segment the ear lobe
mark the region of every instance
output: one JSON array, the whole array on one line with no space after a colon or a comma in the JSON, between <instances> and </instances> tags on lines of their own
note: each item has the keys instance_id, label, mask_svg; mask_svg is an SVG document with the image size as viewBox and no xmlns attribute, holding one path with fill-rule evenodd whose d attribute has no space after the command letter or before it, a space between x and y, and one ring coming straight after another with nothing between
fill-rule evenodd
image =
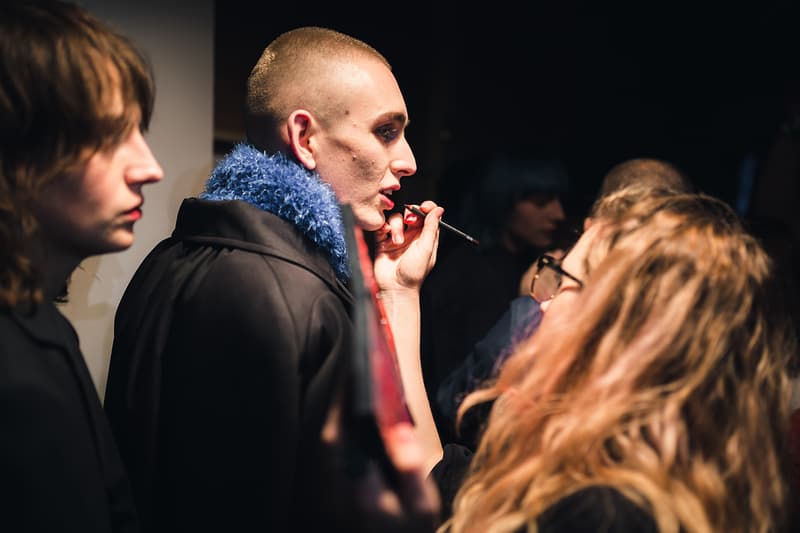
<instances>
[{"instance_id":1,"label":"ear lobe","mask_svg":"<svg viewBox=\"0 0 800 533\"><path fill-rule=\"evenodd\" d=\"M313 118L310 112L301 109L295 111L290 114L287 120L287 130L289 143L292 150L299 161L309 170L313 170L316 166L313 150L310 144L310 140L313 122Z\"/></svg>"}]
</instances>

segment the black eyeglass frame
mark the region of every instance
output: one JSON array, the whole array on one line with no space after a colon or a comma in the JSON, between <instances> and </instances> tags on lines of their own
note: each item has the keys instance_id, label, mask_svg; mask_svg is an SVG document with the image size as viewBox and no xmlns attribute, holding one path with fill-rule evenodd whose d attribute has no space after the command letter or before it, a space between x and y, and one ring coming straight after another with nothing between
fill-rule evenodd
<instances>
[{"instance_id":1,"label":"black eyeglass frame","mask_svg":"<svg viewBox=\"0 0 800 533\"><path fill-rule=\"evenodd\" d=\"M530 294L538 303L543 303L552 299L555 297L562 284L562 278L566 277L576 282L581 290L584 286L583 281L563 269L559 260L547 254L542 254L537 260L537 270L531 281ZM534 296L534 288L537 280L543 268L549 268L559 275L558 281L555 292L546 299L539 299Z\"/></svg>"}]
</instances>

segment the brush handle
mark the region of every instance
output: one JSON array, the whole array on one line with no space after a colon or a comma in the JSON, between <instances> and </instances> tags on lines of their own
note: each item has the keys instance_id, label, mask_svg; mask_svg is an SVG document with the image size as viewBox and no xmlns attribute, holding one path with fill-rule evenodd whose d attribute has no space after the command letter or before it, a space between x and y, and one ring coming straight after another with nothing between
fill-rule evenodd
<instances>
[{"instance_id":1,"label":"brush handle","mask_svg":"<svg viewBox=\"0 0 800 533\"><path fill-rule=\"evenodd\" d=\"M454 227L440 219L439 222L439 226L457 235L474 244L479 245L479 241L473 237ZM417 207L409 204L404 204L404 207L413 213L419 216L425 217L427 215Z\"/></svg>"}]
</instances>

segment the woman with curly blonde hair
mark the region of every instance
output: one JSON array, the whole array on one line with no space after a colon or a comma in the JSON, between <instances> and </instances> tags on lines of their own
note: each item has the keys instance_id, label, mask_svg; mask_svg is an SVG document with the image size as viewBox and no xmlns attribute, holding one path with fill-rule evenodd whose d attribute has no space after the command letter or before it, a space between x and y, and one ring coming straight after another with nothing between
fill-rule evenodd
<instances>
[{"instance_id":1,"label":"woman with curly blonde hair","mask_svg":"<svg viewBox=\"0 0 800 533\"><path fill-rule=\"evenodd\" d=\"M453 503L453 515L441 529L450 532L578 531L743 532L779 531L786 526L788 492L786 456L789 386L786 370L793 340L770 295L771 267L769 258L753 237L745 232L734 212L724 202L702 194L660 194L631 202L631 189L612 194L596 207L597 219L562 262L542 257L532 295L542 303L544 318L539 330L508 359L495 382L465 398L460 413L484 401L494 401L491 415L466 479Z\"/></svg>"}]
</instances>

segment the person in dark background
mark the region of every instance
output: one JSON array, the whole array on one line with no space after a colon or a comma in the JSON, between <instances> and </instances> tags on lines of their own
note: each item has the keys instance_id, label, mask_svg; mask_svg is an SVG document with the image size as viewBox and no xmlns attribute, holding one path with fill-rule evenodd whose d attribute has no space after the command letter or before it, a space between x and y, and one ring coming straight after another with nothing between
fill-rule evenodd
<instances>
[{"instance_id":1,"label":"person in dark background","mask_svg":"<svg viewBox=\"0 0 800 533\"><path fill-rule=\"evenodd\" d=\"M800 79L786 81L781 92L779 120L768 145L759 158L754 156L753 182L742 187L741 204L749 228L759 239L774 261L781 289L777 294L796 331L800 331ZM793 480L800 492L800 353L796 353L791 363L790 373L794 384L794 393L792 401L792 450L795 470Z\"/></svg>"},{"instance_id":2,"label":"person in dark background","mask_svg":"<svg viewBox=\"0 0 800 533\"><path fill-rule=\"evenodd\" d=\"M777 295L786 312L791 318L795 331L800 331L800 79L795 76L784 81L775 95L777 111L774 128L766 138L765 147L751 153L749 173L742 172L737 207L743 215L750 229L759 239L776 264L776 269L781 288ZM795 483L800 491L800 353L796 353L791 363L790 374L794 383L794 393L792 403L792 450L795 463Z\"/></svg>"},{"instance_id":3,"label":"person in dark background","mask_svg":"<svg viewBox=\"0 0 800 533\"><path fill-rule=\"evenodd\" d=\"M455 166L440 182L440 201L446 209L446 219L482 241L479 247L443 233L440 239L442 248L436 265L422 286L422 362L427 390L432 398L443 379L460 363L471 348L493 325L518 295L520 278L540 254L561 247L560 238L567 219L561 198L568 190L568 177L566 169L557 158L535 156L513 151L496 152L482 161Z\"/></svg>"},{"instance_id":4,"label":"person in dark background","mask_svg":"<svg viewBox=\"0 0 800 533\"><path fill-rule=\"evenodd\" d=\"M514 255L528 255L534 251L550 249L558 239L566 216L562 203L564 194L569 191L569 178L566 168L557 157L541 156L532 151L513 150L497 152L483 159L459 161L446 171L437 184L437 197L447 209L447 219L478 239L484 249L500 248ZM462 242L444 238L440 248L440 262L454 249L462 250Z\"/></svg>"},{"instance_id":5,"label":"person in dark background","mask_svg":"<svg viewBox=\"0 0 800 533\"><path fill-rule=\"evenodd\" d=\"M439 422L439 432L442 437L475 449L481 427L488 411L488 405L480 406L467 414L456 428L456 416L459 405L464 396L495 375L506 358L520 342L529 337L537 328L541 319L539 304L531 295L532 279L541 269L535 260L520 282L520 296L511 301L506 311L483 337L475 343L470 352L454 370L444 377L435 393L436 401L432 406ZM629 186L634 185L643 189L651 189L658 194L668 191L679 193L689 193L694 191L695 187L690 178L669 161L649 157L638 157L621 162L615 165L605 174L596 200L583 223L584 232L590 225L595 207L608 195Z\"/></svg>"},{"instance_id":6,"label":"person in dark background","mask_svg":"<svg viewBox=\"0 0 800 533\"><path fill-rule=\"evenodd\" d=\"M610 169L605 175L597 197L602 198L610 193L630 185L657 187L683 192L694 192L695 186L686 174L669 161L648 157L638 157L621 162Z\"/></svg>"}]
</instances>

